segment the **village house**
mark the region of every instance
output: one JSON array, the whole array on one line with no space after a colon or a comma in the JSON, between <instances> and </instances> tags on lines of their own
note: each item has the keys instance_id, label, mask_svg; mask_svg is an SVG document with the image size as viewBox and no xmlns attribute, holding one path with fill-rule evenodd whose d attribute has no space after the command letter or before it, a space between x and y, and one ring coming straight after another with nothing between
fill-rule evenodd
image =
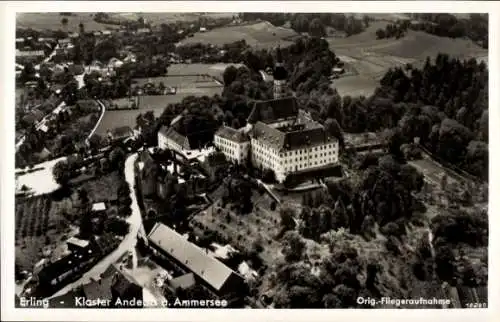
<instances>
[{"instance_id":1,"label":"village house","mask_svg":"<svg viewBox=\"0 0 500 322\"><path fill-rule=\"evenodd\" d=\"M187 273L191 273L195 276L195 280L203 285L211 294L217 298L226 300L232 302L239 300L245 292L246 286L243 277L231 269L215 258L209 255L207 251L200 248L172 229L162 223L157 223L153 228L148 235L148 244L153 253L167 258L183 269ZM186 281L189 278L185 277Z\"/></svg>"},{"instance_id":2,"label":"village house","mask_svg":"<svg viewBox=\"0 0 500 322\"><path fill-rule=\"evenodd\" d=\"M134 136L134 132L131 127L127 126L123 126L121 127L115 128L112 130L108 130L107 135L108 140L111 144L113 143L122 142L127 139Z\"/></svg>"},{"instance_id":3,"label":"village house","mask_svg":"<svg viewBox=\"0 0 500 322\"><path fill-rule=\"evenodd\" d=\"M191 150L193 145L188 136L185 136L176 131L173 127L162 126L158 133L158 147L163 150L168 149L174 150L180 153L187 150Z\"/></svg>"},{"instance_id":4,"label":"village house","mask_svg":"<svg viewBox=\"0 0 500 322\"><path fill-rule=\"evenodd\" d=\"M40 58L45 56L45 54L43 50L35 50L23 51L16 49L16 58L27 58L31 59Z\"/></svg>"}]
</instances>

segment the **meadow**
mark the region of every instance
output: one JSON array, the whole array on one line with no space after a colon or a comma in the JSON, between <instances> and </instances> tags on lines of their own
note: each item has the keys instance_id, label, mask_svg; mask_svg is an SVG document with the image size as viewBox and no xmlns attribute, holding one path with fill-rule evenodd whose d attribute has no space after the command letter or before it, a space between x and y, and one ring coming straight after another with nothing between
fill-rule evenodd
<instances>
[{"instance_id":1,"label":"meadow","mask_svg":"<svg viewBox=\"0 0 500 322\"><path fill-rule=\"evenodd\" d=\"M348 71L352 72L356 76L347 76L333 81L332 87L336 88L340 95L349 95L353 96L360 95L368 96L372 94L377 86L380 79L388 69L409 64L418 68L422 66L428 56L434 58L439 53L446 53L453 57L464 59L475 57L479 59L487 60L487 50L481 48L468 39L455 39L444 37L440 37L422 32L409 30L403 38L397 39L393 38L376 40L376 29L384 28L390 19L384 16L383 20L375 21L362 33L345 38L331 37L327 38L331 49L344 63Z\"/></svg>"},{"instance_id":2,"label":"meadow","mask_svg":"<svg viewBox=\"0 0 500 322\"><path fill-rule=\"evenodd\" d=\"M18 13L16 17L16 28L31 28L39 30L49 29L50 30L61 30L71 32L79 32L79 23L83 23L86 31L95 31L107 29L116 29L120 26L97 23L93 19L93 13L87 12L74 13L72 16L62 16L57 12L45 12L41 13ZM64 18L68 18L68 24L64 27L60 21Z\"/></svg>"},{"instance_id":3,"label":"meadow","mask_svg":"<svg viewBox=\"0 0 500 322\"><path fill-rule=\"evenodd\" d=\"M286 46L291 43L290 39L299 35L291 29L281 27L277 27L268 22L259 22L254 24L231 26L218 28L204 32L196 32L193 37L188 38L182 41L181 44L202 43L206 44L221 45L245 39L248 45L260 49L264 48L275 47L278 43L282 46Z\"/></svg>"}]
</instances>

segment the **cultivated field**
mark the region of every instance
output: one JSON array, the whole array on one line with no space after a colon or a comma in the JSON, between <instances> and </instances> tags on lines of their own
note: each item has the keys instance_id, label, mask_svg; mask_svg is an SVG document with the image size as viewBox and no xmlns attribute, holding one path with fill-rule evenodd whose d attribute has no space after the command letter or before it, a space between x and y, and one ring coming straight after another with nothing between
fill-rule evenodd
<instances>
[{"instance_id":1,"label":"cultivated field","mask_svg":"<svg viewBox=\"0 0 500 322\"><path fill-rule=\"evenodd\" d=\"M487 51L481 48L468 39L453 39L445 37L439 37L422 32L410 31L401 39L394 38L377 40L375 34L377 29L384 28L390 19L384 16L384 21L376 21L371 23L370 27L362 33L345 38L327 37L331 49L346 64L346 70L353 72L356 76L347 76L333 81L332 87L336 88L340 95L371 95L376 87L379 80L389 68L400 66L410 63L415 67L421 67L427 56L434 58L440 52L462 59L476 57L487 60Z\"/></svg>"},{"instance_id":2,"label":"cultivated field","mask_svg":"<svg viewBox=\"0 0 500 322\"><path fill-rule=\"evenodd\" d=\"M173 95L139 96L139 109L118 111L119 110L106 111L96 131L100 135L105 135L107 131L117 127L124 126L135 127L137 115L149 111L153 111L156 117L160 116L167 105L181 102L185 97L192 96L211 96L222 93L223 86L212 79L207 77L200 77L195 75L202 74L207 74L213 77L222 78L222 74L228 64L176 64L170 66L166 77L146 78L135 79L137 85L143 85L149 82L156 84L162 82L166 86L177 87L177 93Z\"/></svg>"},{"instance_id":3,"label":"cultivated field","mask_svg":"<svg viewBox=\"0 0 500 322\"><path fill-rule=\"evenodd\" d=\"M270 208L271 198L266 194L261 195L255 192L253 198L254 210L249 214L241 214L236 210L232 210L232 205L228 204L225 208L220 207L220 203L216 202L213 206L198 214L193 219L193 225L197 231L204 230L219 232L234 247L240 250L251 250L255 241L259 240L264 250L260 253L261 258L269 265L274 262L277 258L282 256L280 243L275 240L280 228L280 216L278 210L272 211Z\"/></svg>"},{"instance_id":4,"label":"cultivated field","mask_svg":"<svg viewBox=\"0 0 500 322\"><path fill-rule=\"evenodd\" d=\"M181 44L198 43L222 45L244 39L250 46L257 48L262 48L275 47L278 43L284 46L288 46L290 38L297 36L297 33L291 29L281 27L277 27L268 22L259 22L254 24L223 27L203 32L195 33L193 37L188 38L182 41Z\"/></svg>"},{"instance_id":5,"label":"cultivated field","mask_svg":"<svg viewBox=\"0 0 500 322\"><path fill-rule=\"evenodd\" d=\"M31 28L41 30L45 29L54 30L59 30L59 29L70 32L79 32L79 23L83 23L86 31L92 31L108 29L116 29L120 26L97 23L93 19L93 14L83 12L77 13L73 16L62 16L57 12L46 12L42 13L18 13L16 17L16 28ZM68 24L64 27L60 21L64 18L68 18Z\"/></svg>"},{"instance_id":6,"label":"cultivated field","mask_svg":"<svg viewBox=\"0 0 500 322\"><path fill-rule=\"evenodd\" d=\"M52 202L49 195L41 195L27 199L16 199L15 212L15 217L16 263L24 270L31 271L34 264L38 262L44 256L44 252L49 251L62 241L70 231L69 224L62 214L63 209L62 205L56 202Z\"/></svg>"},{"instance_id":7,"label":"cultivated field","mask_svg":"<svg viewBox=\"0 0 500 322\"><path fill-rule=\"evenodd\" d=\"M110 15L115 18L133 20L137 21L142 16L145 20L153 25L158 25L164 23L170 23L176 21L198 21L200 17L213 18L222 18L233 17L237 13L231 13L227 12L221 13L198 13L194 12L190 13L176 12L146 12L142 13L114 13Z\"/></svg>"}]
</instances>

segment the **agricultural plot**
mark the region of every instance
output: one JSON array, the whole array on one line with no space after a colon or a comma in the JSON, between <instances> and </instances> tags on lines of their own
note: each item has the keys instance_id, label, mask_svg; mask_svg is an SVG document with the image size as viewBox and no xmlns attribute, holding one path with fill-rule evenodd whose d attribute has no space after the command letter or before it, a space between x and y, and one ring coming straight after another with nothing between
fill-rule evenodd
<instances>
[{"instance_id":1,"label":"agricultural plot","mask_svg":"<svg viewBox=\"0 0 500 322\"><path fill-rule=\"evenodd\" d=\"M49 195L42 195L26 199L17 199L15 209L15 223L16 263L24 270L32 271L33 264L38 262L44 256L44 252L53 247L63 239L65 234L69 233L69 224L62 214L64 210L64 205L52 202Z\"/></svg>"},{"instance_id":2,"label":"agricultural plot","mask_svg":"<svg viewBox=\"0 0 500 322\"><path fill-rule=\"evenodd\" d=\"M327 38L331 49L344 62L347 71L352 71L356 76L346 76L333 81L332 87L336 88L340 95L349 95L353 96L360 95L369 96L373 93L380 79L389 68L411 64L415 67L420 68L427 57L434 57L441 52L463 59L474 57L487 60L487 51L481 48L468 39L454 39L436 36L422 32L410 31L401 39L383 39L377 40L375 33L378 28L384 29L391 19L385 16L382 21L375 21L362 33L345 38L339 38L333 37Z\"/></svg>"},{"instance_id":3,"label":"agricultural plot","mask_svg":"<svg viewBox=\"0 0 500 322\"><path fill-rule=\"evenodd\" d=\"M153 25L158 25L162 23L169 23L173 21L182 21L186 22L193 21L198 21L200 17L212 18L216 19L219 18L223 18L232 17L238 13L223 12L225 13L202 13L164 12L145 12L143 13L115 13L110 16L116 19L116 18L137 21L141 17L145 19L149 23Z\"/></svg>"},{"instance_id":4,"label":"agricultural plot","mask_svg":"<svg viewBox=\"0 0 500 322\"><path fill-rule=\"evenodd\" d=\"M260 22L253 24L247 25L231 26L214 29L203 33L199 32L194 34L194 36L182 41L181 44L203 43L206 44L222 45L244 39L250 46L258 48L266 48L275 46L279 43L283 46L287 46L289 42L288 39L297 36L297 33L291 29L281 27L277 27L268 22Z\"/></svg>"},{"instance_id":5,"label":"agricultural plot","mask_svg":"<svg viewBox=\"0 0 500 322\"><path fill-rule=\"evenodd\" d=\"M57 12L28 13L18 13L16 17L16 28L30 28L42 30L42 29L57 30L62 30L70 32L79 32L79 23L83 23L86 31L95 31L107 29L116 29L120 26L114 25L110 25L98 23L93 20L93 14L85 12L75 13L75 16L62 16ZM63 18L67 18L68 22L66 26L62 25L61 21Z\"/></svg>"},{"instance_id":6,"label":"agricultural plot","mask_svg":"<svg viewBox=\"0 0 500 322\"><path fill-rule=\"evenodd\" d=\"M177 87L177 92L173 95L140 96L137 110L107 110L104 115L96 131L97 135L105 135L108 130L123 126L135 127L137 115L151 110L158 118L167 106L167 105L181 102L185 97L192 96L211 96L222 93L223 86L209 78L195 76L198 74L205 74L207 71L214 75L218 73L222 74L224 70L221 66L227 66L224 64L211 65L207 64L195 64L193 65L172 65L169 69L169 74L173 74L177 76L172 76L152 78L144 78L136 79L137 85L143 85L149 82L156 84L163 82L165 86L173 86ZM185 70L180 66L186 66Z\"/></svg>"},{"instance_id":7,"label":"agricultural plot","mask_svg":"<svg viewBox=\"0 0 500 322\"><path fill-rule=\"evenodd\" d=\"M206 231L212 231L220 233L231 245L240 250L251 250L256 241L262 246L263 250L260 255L267 265L274 262L277 258L282 256L280 243L274 239L278 235L280 227L280 216L277 210L273 211L270 209L271 199L267 194L261 195L255 193L253 197L254 209L251 214L240 214L236 211L231 209L233 205L229 204L224 208L220 207L220 203L216 202L213 206L195 216L192 221L195 231L201 232Z\"/></svg>"}]
</instances>

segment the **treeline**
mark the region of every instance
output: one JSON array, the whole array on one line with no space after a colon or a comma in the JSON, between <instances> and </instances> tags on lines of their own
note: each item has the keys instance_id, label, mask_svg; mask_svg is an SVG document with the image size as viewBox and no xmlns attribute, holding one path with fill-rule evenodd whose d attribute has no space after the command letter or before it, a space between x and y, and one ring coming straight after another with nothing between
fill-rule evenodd
<instances>
[{"instance_id":1,"label":"treeline","mask_svg":"<svg viewBox=\"0 0 500 322\"><path fill-rule=\"evenodd\" d=\"M409 29L417 31L422 31L442 37L459 38L466 37L477 43L482 47L488 49L488 18L487 14L470 14L469 18L465 19L458 18L454 15L445 13L434 14L420 13L412 14L419 21L400 20L393 24L388 24L385 29L379 29L376 31L377 39L388 38L400 38L404 36Z\"/></svg>"},{"instance_id":2,"label":"treeline","mask_svg":"<svg viewBox=\"0 0 500 322\"><path fill-rule=\"evenodd\" d=\"M370 18L365 15L362 19L357 18L353 15L346 15L342 13L256 13L247 12L239 14L240 18L246 21L254 21L258 19L268 21L276 26L282 26L289 22L292 29L300 33L306 32L313 36L322 37L327 35L327 27L333 28L337 31L344 31L347 37L362 32L369 26Z\"/></svg>"}]
</instances>

